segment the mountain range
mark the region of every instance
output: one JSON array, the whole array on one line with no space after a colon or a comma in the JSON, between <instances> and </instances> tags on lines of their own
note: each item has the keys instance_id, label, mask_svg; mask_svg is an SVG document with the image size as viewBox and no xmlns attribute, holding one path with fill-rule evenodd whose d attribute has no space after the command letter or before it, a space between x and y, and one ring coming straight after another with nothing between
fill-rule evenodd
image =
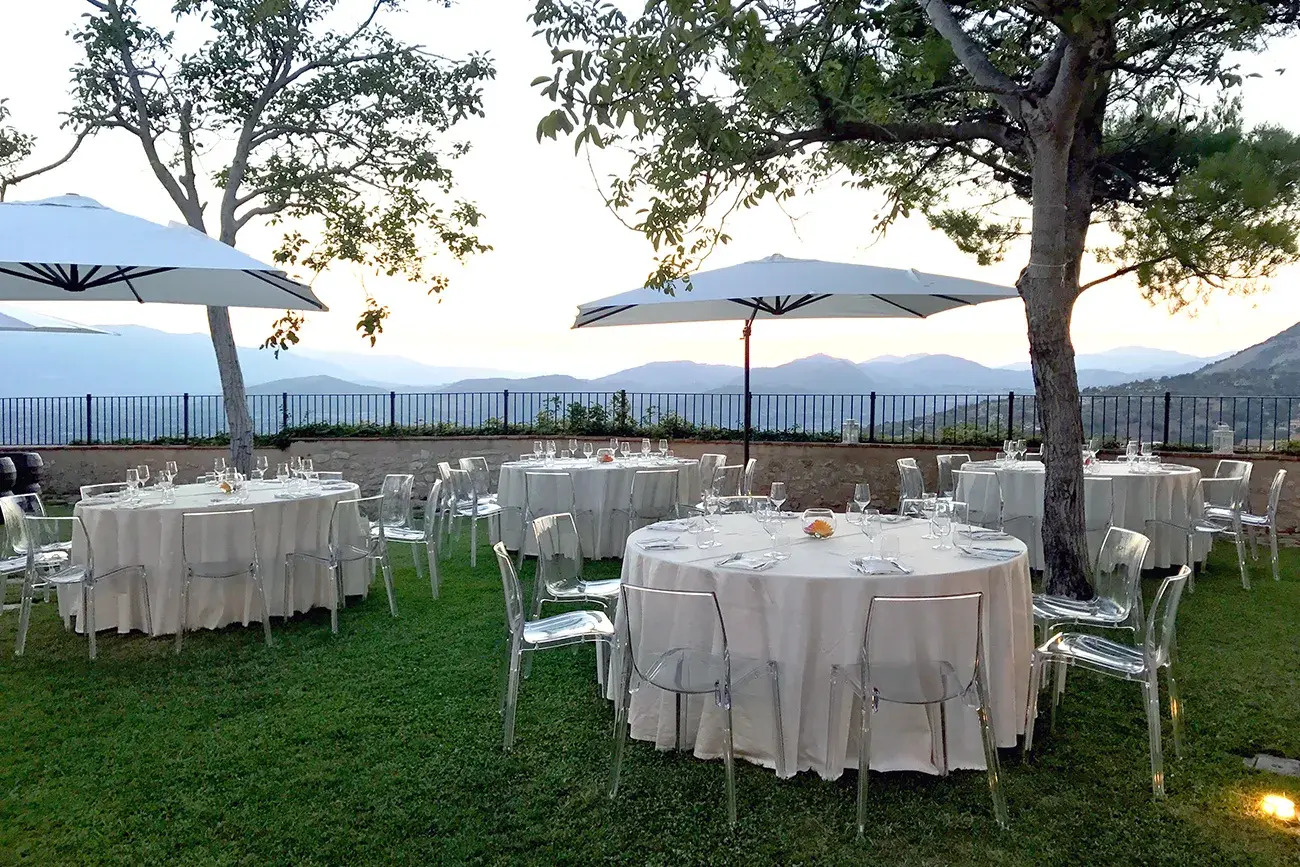
<instances>
[{"instance_id":1,"label":"mountain range","mask_svg":"<svg viewBox=\"0 0 1300 867\"><path fill-rule=\"evenodd\" d=\"M560 374L520 377L508 371L426 364L399 356L297 348L277 358L270 352L242 346L238 352L251 393L497 392L506 389L516 392L740 392L744 381L739 366L677 361L654 362L593 379L582 379ZM3 338L10 357L35 359L36 363L21 366L21 374L0 379L0 396L135 395L220 392L210 340L206 334L175 334L133 325L105 326L117 336L10 333ZM820 354L752 371L752 390L759 393L913 394L1030 392L1033 382L1026 363L992 367L947 354L884 356L860 362ZM1292 365L1300 388L1300 328L1300 324L1278 335L1289 348L1282 351L1262 344L1232 356L1201 357L1147 347L1126 347L1078 357L1081 386L1109 390L1185 377L1194 371L1222 369L1223 376L1241 378L1258 364Z\"/></svg>"}]
</instances>

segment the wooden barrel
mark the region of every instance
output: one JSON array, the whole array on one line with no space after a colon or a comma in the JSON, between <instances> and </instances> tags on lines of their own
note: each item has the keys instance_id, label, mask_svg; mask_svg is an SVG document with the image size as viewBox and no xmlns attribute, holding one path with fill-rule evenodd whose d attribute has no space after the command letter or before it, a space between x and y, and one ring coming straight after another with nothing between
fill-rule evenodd
<instances>
[{"instance_id":1,"label":"wooden barrel","mask_svg":"<svg viewBox=\"0 0 1300 867\"><path fill-rule=\"evenodd\" d=\"M14 494L39 493L41 489L40 484L43 468L43 462L40 454L35 452L20 451L0 452L0 457L10 458L15 466L16 477L12 490Z\"/></svg>"}]
</instances>

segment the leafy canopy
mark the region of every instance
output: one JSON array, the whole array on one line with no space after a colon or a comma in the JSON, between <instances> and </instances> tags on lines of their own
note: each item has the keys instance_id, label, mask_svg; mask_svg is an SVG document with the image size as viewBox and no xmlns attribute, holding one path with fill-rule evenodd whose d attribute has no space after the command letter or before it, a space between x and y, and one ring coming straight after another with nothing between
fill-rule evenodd
<instances>
[{"instance_id":1,"label":"leafy canopy","mask_svg":"<svg viewBox=\"0 0 1300 867\"><path fill-rule=\"evenodd\" d=\"M385 13L400 11L402 0L365 0L358 19L336 27L357 4L331 0L175 0L171 9L178 24L204 32L198 45L184 47L174 33L147 19L130 0L86 0L93 8L74 35L85 55L74 71L75 122L126 130L140 138L152 168L192 225L233 244L240 230L256 220L283 227L283 239L274 257L278 264L317 273L340 259L423 284L436 293L447 286L446 276L428 271L426 257L442 250L457 259L489 249L475 234L482 216L473 203L456 195L451 165L469 146L447 138L456 124L483 111L480 85L495 74L488 57L476 54L457 60L437 56L398 37L382 23ZM356 326L373 344L388 309L370 296ZM283 349L296 341L301 318L289 311L268 342Z\"/></svg>"},{"instance_id":2,"label":"leafy canopy","mask_svg":"<svg viewBox=\"0 0 1300 867\"><path fill-rule=\"evenodd\" d=\"M918 213L984 264L1002 258L1010 242L1028 232L1021 219L1033 193L1035 144L1056 137L1072 147L1071 175L1089 179L1091 222L1108 226L1092 252L1116 268L1106 279L1132 272L1147 295L1179 307L1214 289L1245 290L1300 254L1300 139L1279 127L1244 128L1236 93L1246 75L1231 58L1296 30L1295 4L1150 0L1064 3L916 0L651 0L638 15L605 0L537 0L533 20L553 50L554 71L533 83L557 105L538 125L538 138L571 135L576 147L619 148L628 154L628 171L608 180L607 202L651 239L659 255L655 283L683 274L722 241L726 214L768 199L783 200L831 177L886 192L887 205L873 227L882 231L898 218ZM1077 113L1052 112L1052 100L1078 93ZM1076 117L1066 128L1043 127L1043 117Z\"/></svg>"}]
</instances>

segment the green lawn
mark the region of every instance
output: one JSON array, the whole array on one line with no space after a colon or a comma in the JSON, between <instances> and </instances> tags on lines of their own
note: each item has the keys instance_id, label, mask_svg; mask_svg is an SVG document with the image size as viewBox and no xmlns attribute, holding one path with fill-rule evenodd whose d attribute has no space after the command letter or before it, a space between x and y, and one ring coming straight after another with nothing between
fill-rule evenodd
<instances>
[{"instance_id":1,"label":"green lawn","mask_svg":"<svg viewBox=\"0 0 1300 867\"><path fill-rule=\"evenodd\" d=\"M1242 591L1224 545L1184 606L1180 634L1188 724L1186 756L1167 763L1168 800L1150 799L1145 726L1137 686L1075 673L1054 737L1042 732L1032 766L1005 750L1003 767L1012 827L1001 832L992 820L983 773L959 772L946 780L918 774L873 775L867 840L854 836L854 776L829 784L808 773L781 782L770 771L739 763L739 824L725 823L722 766L631 744L618 801L605 796L612 709L595 691L592 648L541 654L522 689L516 752L501 752L494 651L503 623L500 582L486 546L473 573L463 547L444 563L443 598L433 602L402 547L398 562L399 620L390 619L382 590L344 611L341 635L331 636L324 611L274 627L276 646L267 650L256 627L194 634L178 659L170 641L105 634L96 663L86 660L84 638L63 632L52 605L37 605L26 657L11 656L16 616L0 616L0 863L93 864L628 863L1114 864L1300 863L1300 835L1264 821L1253 811L1260 794L1279 790L1300 801L1300 782L1246 770L1241 758L1262 751L1300 757L1300 685L1296 658L1300 604L1300 555L1286 550L1281 585L1256 570L1256 590ZM592 572L616 576L618 563L593 564Z\"/></svg>"}]
</instances>

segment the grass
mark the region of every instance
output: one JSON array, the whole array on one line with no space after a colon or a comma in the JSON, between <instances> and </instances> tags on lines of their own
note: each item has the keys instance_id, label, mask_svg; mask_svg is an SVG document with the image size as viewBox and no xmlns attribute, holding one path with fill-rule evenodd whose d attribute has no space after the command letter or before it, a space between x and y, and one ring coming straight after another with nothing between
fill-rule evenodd
<instances>
[{"instance_id":1,"label":"grass","mask_svg":"<svg viewBox=\"0 0 1300 867\"><path fill-rule=\"evenodd\" d=\"M983 773L959 771L946 780L919 774L873 774L867 840L854 836L854 774L830 784L808 773L783 782L765 769L739 763L740 822L727 827L721 765L630 744L619 799L605 793L612 710L595 692L592 648L540 654L522 690L516 752L501 752L494 650L504 621L499 578L486 546L473 573L463 548L444 564L443 597L435 602L398 546L399 620L390 619L382 590L343 612L341 635L331 636L324 611L274 625L275 647L267 650L256 627L194 633L178 658L169 640L105 634L96 663L85 660L85 638L64 632L51 604L37 606L25 658L11 656L16 616L0 619L0 864L663 864L1210 864L1300 863L1300 835L1255 815L1260 795L1278 790L1300 801L1300 781L1247 770L1241 759L1260 751L1300 757L1300 693L1295 656L1300 595L1300 552L1284 551L1284 581L1277 585L1258 568L1253 592L1241 590L1224 546L1183 606L1180 635L1189 728L1183 760L1167 759L1168 800L1150 799L1145 726L1137 686L1076 673L1054 735L1042 733L1032 765L1005 750L1002 765L1013 827L1003 833L993 823ZM617 562L592 564L592 572L617 575Z\"/></svg>"}]
</instances>

